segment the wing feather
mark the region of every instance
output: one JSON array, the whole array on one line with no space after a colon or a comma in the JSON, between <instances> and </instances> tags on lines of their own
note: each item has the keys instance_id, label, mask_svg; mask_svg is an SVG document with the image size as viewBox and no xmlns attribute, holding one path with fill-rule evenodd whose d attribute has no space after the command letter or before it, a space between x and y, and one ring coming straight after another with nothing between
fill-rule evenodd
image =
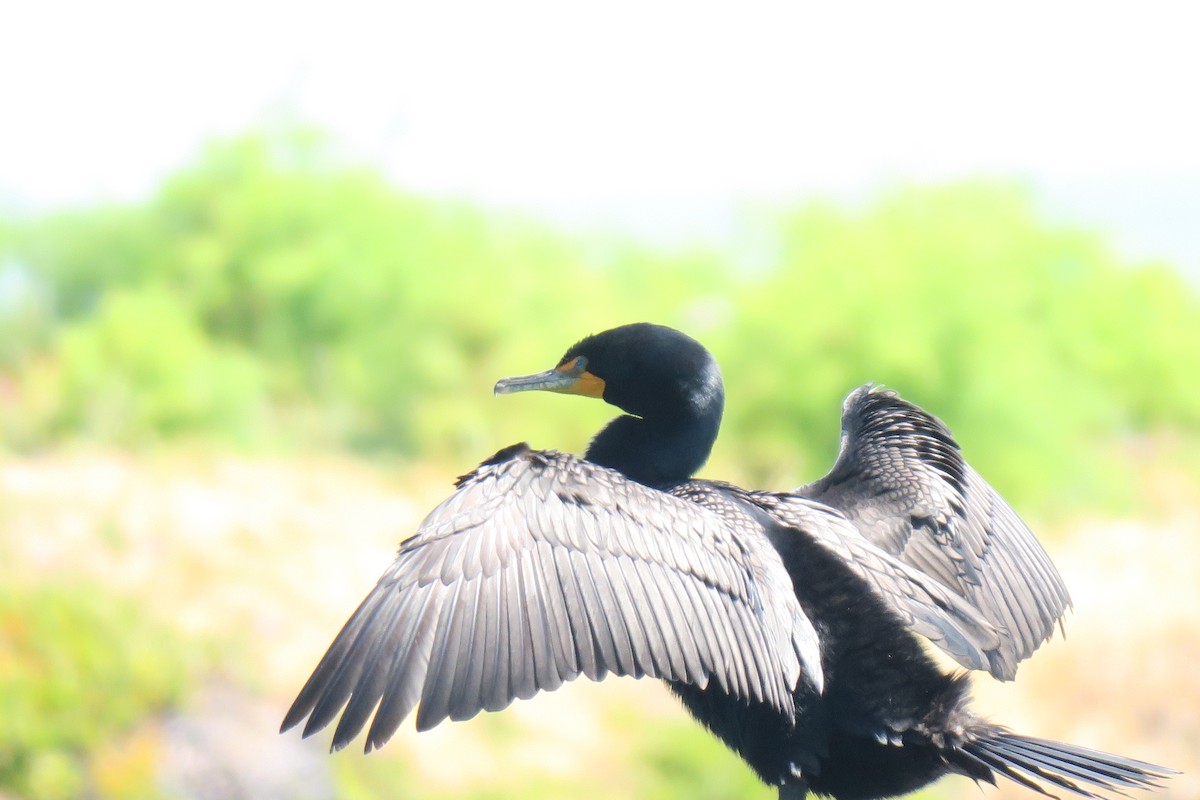
<instances>
[{"instance_id":1,"label":"wing feather","mask_svg":"<svg viewBox=\"0 0 1200 800\"><path fill-rule=\"evenodd\" d=\"M486 644L486 639L478 639L474 634L476 620L483 615L479 606L486 601L484 591L469 592L456 604L446 636L456 651L453 675L450 682L450 689L447 705L449 718L456 720L468 719L476 714L481 705L478 688L482 680L473 675L473 666L479 662L479 650Z\"/></svg>"},{"instance_id":2,"label":"wing feather","mask_svg":"<svg viewBox=\"0 0 1200 800\"><path fill-rule=\"evenodd\" d=\"M630 647L631 666L630 674L637 678L643 677L655 669L649 650L649 644L639 609L639 605L632 595L634 591L641 591L640 583L627 557L618 555L602 561L618 610L618 618L624 622L626 636ZM626 569L626 564L630 564L630 569Z\"/></svg>"},{"instance_id":3,"label":"wing feather","mask_svg":"<svg viewBox=\"0 0 1200 800\"><path fill-rule=\"evenodd\" d=\"M409 608L404 626L400 626L397 637L398 652L389 671L388 685L391 689L383 694L367 736L367 749L377 748L386 742L391 730L417 705L424 669L428 665L434 627L430 621L436 610L433 591L427 591L419 598L420 602ZM344 732L344 742L354 737L355 732L347 728Z\"/></svg>"},{"instance_id":4,"label":"wing feather","mask_svg":"<svg viewBox=\"0 0 1200 800\"><path fill-rule=\"evenodd\" d=\"M687 605L681 599L679 593L683 588L667 578L667 571L661 564L651 562L642 575L643 583L651 600L649 608L658 623L658 629L662 636L660 653L664 653L671 670L670 674L683 676L681 680L692 685L706 686L710 673L702 666L715 660L708 642L709 631L706 625L698 632L688 632L687 627L688 623L684 616ZM719 673L724 688L724 673Z\"/></svg>"},{"instance_id":5,"label":"wing feather","mask_svg":"<svg viewBox=\"0 0 1200 800\"><path fill-rule=\"evenodd\" d=\"M763 508L784 525L808 536L837 555L860 577L866 580L908 627L927 638L965 666L972 669L987 669L989 664L987 653L1000 647L1003 640L999 631L970 603L920 570L910 566L864 538L857 528L837 510L798 495L760 492L752 495Z\"/></svg>"},{"instance_id":6,"label":"wing feather","mask_svg":"<svg viewBox=\"0 0 1200 800\"><path fill-rule=\"evenodd\" d=\"M458 642L449 637L449 629L458 606L459 596L464 583L450 585L448 596L442 600L437 621L436 636L425 678L416 724L418 730L427 730L448 716L453 674L458 654ZM377 644L364 660L368 665L379 656ZM359 690L364 696L374 688L359 681ZM376 643L386 641L386 632L376 638Z\"/></svg>"},{"instance_id":7,"label":"wing feather","mask_svg":"<svg viewBox=\"0 0 1200 800\"><path fill-rule=\"evenodd\" d=\"M600 680L598 664L601 660L598 654L595 636L590 627L586 607L586 597L580 585L580 578L573 563L578 555L575 551L560 549L555 552L557 572L564 585L565 592L564 599L569 610L570 629L572 642L578 667L578 672L593 680Z\"/></svg>"},{"instance_id":8,"label":"wing feather","mask_svg":"<svg viewBox=\"0 0 1200 800\"><path fill-rule=\"evenodd\" d=\"M1047 640L1071 604L1065 585L1045 551L1021 519L962 457L957 443L941 421L893 393L868 384L851 393L844 404L842 441L838 458L828 476L793 492L834 508L852 524L854 534L924 576L925 594L935 585L966 602L1001 637L995 645L974 641L985 657L984 667L999 679L1012 679L1018 664ZM916 610L913 603L926 602L900 592L888 599L921 622L962 633L963 627L937 618L937 609ZM967 667L980 668L973 655L960 651L948 651ZM858 571L868 571L883 562L874 554Z\"/></svg>"},{"instance_id":9,"label":"wing feather","mask_svg":"<svg viewBox=\"0 0 1200 800\"><path fill-rule=\"evenodd\" d=\"M529 550L522 555L523 593L527 594L530 601L525 603L527 629L530 633L531 651L533 657L534 675L534 683L539 690L552 691L562 684L555 666L551 640L551 624L547 613L548 603L537 559Z\"/></svg>"},{"instance_id":10,"label":"wing feather","mask_svg":"<svg viewBox=\"0 0 1200 800\"><path fill-rule=\"evenodd\" d=\"M698 656L702 665L725 664L725 668L712 670L718 680L718 684L723 692L740 695L744 690L738 676L741 665L732 661L724 644L726 640L722 622L706 593L701 593L689 582L675 582L669 580L660 585L664 590L675 592L676 606L678 610L671 620L677 635L681 639L693 638L697 645ZM708 620L710 624L696 624L701 620Z\"/></svg>"},{"instance_id":11,"label":"wing feather","mask_svg":"<svg viewBox=\"0 0 1200 800\"><path fill-rule=\"evenodd\" d=\"M712 679L740 700L764 702L789 718L794 714L793 695L803 681L821 686L820 662L810 654L809 624L793 595L784 566L759 527L731 523L728 513L628 481L620 474L574 457L520 446L502 452L459 481L457 491L430 514L336 638L286 715L284 729L306 719L305 735L321 729L341 713L332 744L341 748L370 722L366 748L380 747L415 708L417 729L499 708L582 675L598 680L609 674L655 677L705 687Z\"/></svg>"},{"instance_id":12,"label":"wing feather","mask_svg":"<svg viewBox=\"0 0 1200 800\"><path fill-rule=\"evenodd\" d=\"M480 592L484 595L483 613L476 621L475 637L484 643L478 662L480 671L481 695L480 707L485 710L501 710L507 703L507 669L504 648L500 642L507 643L507 631L502 624L504 582L501 574L497 573L488 577Z\"/></svg>"},{"instance_id":13,"label":"wing feather","mask_svg":"<svg viewBox=\"0 0 1200 800\"><path fill-rule=\"evenodd\" d=\"M544 596L549 615L548 621L550 637L553 645L553 654L559 682L565 677L579 673L578 661L575 651L569 609L571 605L571 599L567 592L567 585L560 578L553 549L547 542L540 542L535 546L536 562L540 570L539 588L544 590Z\"/></svg>"},{"instance_id":14,"label":"wing feather","mask_svg":"<svg viewBox=\"0 0 1200 800\"><path fill-rule=\"evenodd\" d=\"M354 690L337 726L343 730L359 729L375 709L390 666L390 657L393 636L389 636L381 639L373 644L374 657L366 661L362 674L358 679ZM394 604L380 617L386 620L390 631L395 628L396 617L400 610L400 604Z\"/></svg>"},{"instance_id":15,"label":"wing feather","mask_svg":"<svg viewBox=\"0 0 1200 800\"><path fill-rule=\"evenodd\" d=\"M526 618L523 607L527 599L524 595L518 561L503 572L506 582L504 598L508 609L508 618L511 695L516 698L527 699L533 696L537 690L529 651Z\"/></svg>"}]
</instances>

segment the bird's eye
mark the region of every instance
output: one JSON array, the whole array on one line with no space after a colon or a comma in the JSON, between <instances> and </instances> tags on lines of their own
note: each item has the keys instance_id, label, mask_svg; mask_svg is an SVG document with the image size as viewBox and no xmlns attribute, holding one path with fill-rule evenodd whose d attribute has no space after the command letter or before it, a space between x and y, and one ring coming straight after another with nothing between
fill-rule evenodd
<instances>
[{"instance_id":1,"label":"bird's eye","mask_svg":"<svg viewBox=\"0 0 1200 800\"><path fill-rule=\"evenodd\" d=\"M554 369L559 373L577 377L583 374L587 367L588 361L586 357L582 356L577 356L569 361L564 361Z\"/></svg>"}]
</instances>

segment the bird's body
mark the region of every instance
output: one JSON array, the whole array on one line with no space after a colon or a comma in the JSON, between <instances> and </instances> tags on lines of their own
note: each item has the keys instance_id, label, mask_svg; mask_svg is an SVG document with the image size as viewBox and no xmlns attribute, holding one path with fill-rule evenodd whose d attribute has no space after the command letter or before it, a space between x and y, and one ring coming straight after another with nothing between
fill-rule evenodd
<instances>
[{"instance_id":1,"label":"bird's body","mask_svg":"<svg viewBox=\"0 0 1200 800\"><path fill-rule=\"evenodd\" d=\"M626 411L595 437L584 459L515 444L460 479L455 493L431 513L335 640L288 713L284 729L307 718L306 736L341 714L333 745L341 748L371 720L366 749L381 746L417 705L418 729L504 707L581 675L597 680L609 673L663 678L692 714L787 798L814 792L847 800L902 795L952 771L990 782L998 773L1040 790L1042 781L1087 796L1090 790L1149 787L1167 771L1130 759L1010 733L970 713L966 675L946 673L922 647L918 633L966 666L1010 680L1020 662L1049 636L1070 602L1060 577L1029 529L961 457L949 431L936 419L891 393L865 386L850 395L843 410L843 441L838 461L825 479L790 493L757 492L691 477L707 458L719 428L725 395L715 360L697 342L672 329L639 323L589 337L571 348L553 371L498 383L497 392L543 389L600 397Z\"/></svg>"}]
</instances>

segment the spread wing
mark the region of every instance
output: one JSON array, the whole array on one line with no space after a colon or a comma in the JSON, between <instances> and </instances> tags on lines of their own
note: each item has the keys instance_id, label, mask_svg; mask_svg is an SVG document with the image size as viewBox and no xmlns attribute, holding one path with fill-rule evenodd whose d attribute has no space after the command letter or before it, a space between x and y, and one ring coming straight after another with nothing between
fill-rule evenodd
<instances>
[{"instance_id":1,"label":"spread wing","mask_svg":"<svg viewBox=\"0 0 1200 800\"><path fill-rule=\"evenodd\" d=\"M966 667L973 669L989 669L988 653L1001 647L1002 637L993 625L967 601L926 574L910 566L872 543L838 510L801 496L783 493L755 492L748 494L755 503L788 529L815 541L841 558L854 573L864 580L883 598L904 625L930 640Z\"/></svg>"},{"instance_id":2,"label":"spread wing","mask_svg":"<svg viewBox=\"0 0 1200 800\"><path fill-rule=\"evenodd\" d=\"M794 712L792 694L804 677L818 689L822 682L815 633L790 590L790 579L768 543L747 540L752 532L731 524L714 511L627 480L618 473L571 456L516 446L503 451L459 481L457 491L430 514L340 632L295 701L282 724L285 731L307 717L305 736L323 728L342 710L332 743L336 750L351 741L373 715L365 749L382 746L419 702L417 728L428 729L446 718L461 720L559 686L581 674L598 681L608 673L661 678L702 687L713 681L732 696L766 703L792 719Z\"/></svg>"},{"instance_id":3,"label":"spread wing","mask_svg":"<svg viewBox=\"0 0 1200 800\"><path fill-rule=\"evenodd\" d=\"M851 392L844 404L840 453L829 475L794 492L839 510L866 540L967 603L1001 634L998 646L984 648L988 670L999 679L1013 679L1018 664L1047 639L1071 602L1059 573L1028 527L983 478L963 460L958 445L942 422L890 391L869 385Z\"/></svg>"}]
</instances>

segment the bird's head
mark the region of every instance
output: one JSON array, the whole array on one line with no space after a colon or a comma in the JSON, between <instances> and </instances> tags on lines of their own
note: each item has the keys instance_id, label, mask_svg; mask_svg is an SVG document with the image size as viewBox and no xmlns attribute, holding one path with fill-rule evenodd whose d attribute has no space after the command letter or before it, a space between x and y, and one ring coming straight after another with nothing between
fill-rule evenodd
<instances>
[{"instance_id":1,"label":"bird's head","mask_svg":"<svg viewBox=\"0 0 1200 800\"><path fill-rule=\"evenodd\" d=\"M697 341L675 329L649 323L633 323L588 336L569 348L554 369L532 375L502 379L495 386L495 394L537 390L580 395L598 398L630 414L647 419L716 415L718 420L723 407L724 393L720 371L713 356Z\"/></svg>"}]
</instances>

